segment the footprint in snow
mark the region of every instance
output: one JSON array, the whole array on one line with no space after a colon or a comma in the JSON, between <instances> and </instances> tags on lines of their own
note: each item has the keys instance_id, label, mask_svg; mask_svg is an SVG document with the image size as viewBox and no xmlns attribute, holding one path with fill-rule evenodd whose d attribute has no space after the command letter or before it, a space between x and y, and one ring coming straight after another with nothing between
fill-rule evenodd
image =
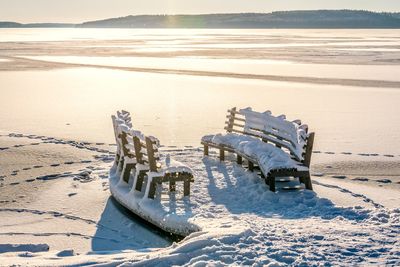
<instances>
[{"instance_id":1,"label":"footprint in snow","mask_svg":"<svg viewBox=\"0 0 400 267\"><path fill-rule=\"evenodd\" d=\"M387 183L385 184L390 183L391 183L393 182L389 179L381 179L376 181L379 183Z\"/></svg>"},{"instance_id":2,"label":"footprint in snow","mask_svg":"<svg viewBox=\"0 0 400 267\"><path fill-rule=\"evenodd\" d=\"M384 157L394 157L394 155L389 154L385 154Z\"/></svg>"},{"instance_id":3,"label":"footprint in snow","mask_svg":"<svg viewBox=\"0 0 400 267\"><path fill-rule=\"evenodd\" d=\"M343 175L333 175L330 177L338 179L344 179L348 177L344 175Z\"/></svg>"},{"instance_id":4,"label":"footprint in snow","mask_svg":"<svg viewBox=\"0 0 400 267\"><path fill-rule=\"evenodd\" d=\"M357 177L351 180L360 181L366 182L364 181L369 181L369 178L363 177Z\"/></svg>"}]
</instances>

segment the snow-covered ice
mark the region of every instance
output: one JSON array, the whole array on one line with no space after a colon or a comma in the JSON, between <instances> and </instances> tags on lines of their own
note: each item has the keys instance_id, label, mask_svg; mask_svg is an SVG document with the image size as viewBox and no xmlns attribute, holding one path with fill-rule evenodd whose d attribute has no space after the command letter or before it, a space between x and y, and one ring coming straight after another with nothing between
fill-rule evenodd
<instances>
[{"instance_id":1,"label":"snow-covered ice","mask_svg":"<svg viewBox=\"0 0 400 267\"><path fill-rule=\"evenodd\" d=\"M362 192L354 192L344 186L328 186L319 180L314 184L315 192L307 190L275 193L270 192L262 179L237 165L230 158L223 164L214 156L203 158L201 149L175 149L168 150L172 157L186 164L194 171L195 179L190 197L183 198L179 187L176 195L164 193L155 200L146 200L147 208L153 210L153 214L175 223L177 228L187 222L198 227L197 231L189 235L182 241L166 248L141 250L136 248L130 250L125 244L122 251L119 247L118 238L114 243L110 241L119 229L102 229L103 247L109 250L80 253L72 252L73 247L56 251L50 246L48 251L31 251L23 253L11 250L0 255L3 264L41 265L104 264L128 266L134 264L141 266L200 265L208 264L269 266L300 265L358 265L377 264L398 265L400 260L399 234L400 230L400 208L386 206L381 193L381 199L375 199L374 188L364 188ZM100 184L108 183L108 170L111 163L104 163L104 169L91 173L92 181L74 189L76 201L71 204L93 211L102 207L101 201L92 202ZM51 200L58 198L64 187L58 187L58 191L52 188L45 197ZM56 220L64 220L66 225L75 222L60 214ZM32 248L42 243L34 243L40 237L31 237ZM21 209L20 214L35 215ZM106 191L96 197L110 195ZM112 214L105 215L111 220L115 219ZM74 237L66 235L66 240ZM73 215L77 210L71 209ZM64 206L69 201L63 201Z\"/></svg>"}]
</instances>

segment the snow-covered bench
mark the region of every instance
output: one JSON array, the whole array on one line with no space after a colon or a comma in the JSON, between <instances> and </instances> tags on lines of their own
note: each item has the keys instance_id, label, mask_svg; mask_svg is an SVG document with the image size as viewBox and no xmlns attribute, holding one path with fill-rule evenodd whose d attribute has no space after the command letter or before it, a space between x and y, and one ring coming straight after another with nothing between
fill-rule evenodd
<instances>
[{"instance_id":1,"label":"snow-covered bench","mask_svg":"<svg viewBox=\"0 0 400 267\"><path fill-rule=\"evenodd\" d=\"M128 184L133 170L134 178L132 186L136 191L141 191L143 186L145 176L152 177L147 180L147 186L145 195L154 200L157 186L165 182L169 182L169 187L170 191L175 191L176 187L176 182L183 182L184 196L190 195L190 182L194 182L192 171L190 168L176 161L170 159L169 155L167 155L165 162L161 162L158 150L159 146L159 142L157 138L150 136L144 136L140 131L136 131L127 125L127 120L112 116L117 143L119 148L120 153L118 164L116 167L116 174L120 175L120 180Z\"/></svg>"},{"instance_id":2,"label":"snow-covered bench","mask_svg":"<svg viewBox=\"0 0 400 267\"><path fill-rule=\"evenodd\" d=\"M163 197L156 197L157 188L164 182L169 182L170 191L175 191L177 182L183 181L183 194L186 196L190 194L190 183L193 182L193 173L190 168L180 163L171 160L169 156L161 161L158 151L159 144L158 139L151 137L147 137L139 131L134 130L127 120L118 116L118 115L113 117L113 122L117 145L117 154L119 150L120 157L111 169L109 175L110 192L116 201L143 219L165 231L182 236L186 236L194 232L200 231L199 225L191 222L192 215L191 211L184 208L179 208L179 212L170 209L171 205L176 206L175 202L180 201L184 206L187 205L187 198L179 199L172 196L168 199ZM153 200L155 197L157 201Z\"/></svg>"},{"instance_id":3,"label":"snow-covered bench","mask_svg":"<svg viewBox=\"0 0 400 267\"><path fill-rule=\"evenodd\" d=\"M269 184L271 191L275 191L275 179L278 177L285 177L290 176L297 177L301 183L304 183L306 188L312 190L309 168L311 159L312 149L314 138L314 133L308 133L308 129L307 125L301 124L300 120L292 121L288 121L284 115L278 116L273 116L269 110L262 113L253 111L250 108L238 110L234 107L228 111L226 126L225 125L226 134L208 135L203 137L201 142L204 146L204 155L208 155L210 147L219 149L220 160L223 161L225 157L225 151L231 152L237 154L237 163L241 164L244 157L248 162L249 169L253 172L255 164L260 168L262 176L266 179L266 183ZM293 189L288 187L284 187L284 189Z\"/></svg>"}]
</instances>

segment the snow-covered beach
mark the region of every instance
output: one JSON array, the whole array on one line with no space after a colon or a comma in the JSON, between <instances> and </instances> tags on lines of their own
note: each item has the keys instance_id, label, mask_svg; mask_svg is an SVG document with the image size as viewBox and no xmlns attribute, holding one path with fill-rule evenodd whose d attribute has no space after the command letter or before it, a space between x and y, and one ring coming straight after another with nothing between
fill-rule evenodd
<instances>
[{"instance_id":1,"label":"snow-covered beach","mask_svg":"<svg viewBox=\"0 0 400 267\"><path fill-rule=\"evenodd\" d=\"M398 124L400 94L396 75L387 78L393 69L396 74L399 38L391 31L353 32L343 31L335 34L343 37L335 39L329 31L315 32L292 31L289 35L259 31L231 34L215 31L211 37L201 31L197 32L198 43L188 42L194 36L186 31L170 31L147 35L139 31L131 32L131 39L121 39L128 31L114 30L114 40L104 41L96 32L85 40L76 40L81 33L67 30L54 40L36 40L35 30L1 32L0 79L4 96L0 102L0 265L105 265L109 266L232 265L277 266L296 265L383 265L396 266L400 264L400 138ZM204 158L200 142L202 135L222 132L226 109L235 105L263 110L268 109L304 120L317 135L311 166L314 191L270 192L262 179L236 164L233 156L228 154L225 162L219 162L216 153ZM185 207L190 207L190 221L201 228L181 241L139 220L110 197L109 171L113 163L116 148L109 115L121 108L131 111L137 127L160 138L162 158L168 154L189 166L194 172L195 179L189 198L183 198L179 186L177 196L164 192L160 203L163 208L178 214ZM294 73L301 64L323 64L325 74ZM350 80L345 68L335 75L341 63L350 69L360 63L366 67L355 73L356 79ZM233 60L229 76L213 58ZM206 61L194 60L190 68L174 68L191 57L206 57ZM255 63L264 66L257 77L245 78ZM256 56L256 51L276 61L256 62L246 61ZM318 53L331 53L333 61L327 62ZM67 57L82 56L80 65ZM289 64L292 72L285 74L283 64ZM361 43L366 50L350 50ZM234 40L237 51L226 45ZM377 64L376 77L369 76ZM145 37L145 46L135 36ZM271 75L267 69L279 65ZM37 58L51 54L55 58ZM289 45L300 40L301 46ZM376 41L384 35L386 42ZM143 61L133 61L138 55ZM163 63L157 66L157 56ZM177 59L168 63L168 57ZM338 65L329 70L329 64ZM291 65L286 61L299 62Z\"/></svg>"},{"instance_id":2,"label":"snow-covered beach","mask_svg":"<svg viewBox=\"0 0 400 267\"><path fill-rule=\"evenodd\" d=\"M339 181L334 178L312 176L315 193L307 190L290 192L272 193L258 176L231 162L220 163L215 154L203 159L201 149L182 149L164 148L163 154L168 153L194 169L196 177L190 200L194 222L202 227L201 231L190 235L180 242L169 245L172 241L162 234L144 229L125 214L120 212L109 196L108 172L112 162L100 152L86 155L87 163L73 163L81 166L68 167L73 173L61 171L64 175L50 176L49 171L50 166L41 161L47 178L37 173L32 181L25 177L32 177L32 171L20 169L16 175L3 178L2 194L1 241L7 245L2 245L2 264L40 265L105 264L174 265L213 263L219 264L269 265L304 264L308 265L375 264L397 265L399 260L399 246L398 241L400 212L397 206L400 200L398 189L381 187L373 184L360 184L343 179ZM177 198L175 202L165 195L162 203L168 208L175 207L177 214L187 199ZM27 186L38 189L33 199L28 194L5 194L14 187L23 188ZM1 137L21 145L32 139L24 137ZM62 146L63 158L70 145L51 143L55 152ZM25 154L37 153L43 142L39 139L39 145L26 149ZM79 149L75 156L83 157L87 149ZM59 162L60 166L67 165L63 160L57 161L52 157L50 162ZM12 148L10 155L19 155L18 148ZM23 166L30 166L27 161L24 165L16 165L13 173Z\"/></svg>"}]
</instances>

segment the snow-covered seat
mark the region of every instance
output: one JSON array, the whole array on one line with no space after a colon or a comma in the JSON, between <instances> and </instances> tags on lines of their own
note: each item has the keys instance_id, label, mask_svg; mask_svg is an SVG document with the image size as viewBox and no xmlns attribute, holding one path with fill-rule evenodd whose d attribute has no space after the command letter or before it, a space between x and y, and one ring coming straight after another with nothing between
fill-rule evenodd
<instances>
[{"instance_id":1,"label":"snow-covered seat","mask_svg":"<svg viewBox=\"0 0 400 267\"><path fill-rule=\"evenodd\" d=\"M226 133L228 134L223 134L209 135L205 136L202 138L202 142L206 142L215 144L219 145L223 145L228 147L233 148L237 147L241 142L246 141L252 141L257 140L255 137L237 134L235 133Z\"/></svg>"},{"instance_id":2,"label":"snow-covered seat","mask_svg":"<svg viewBox=\"0 0 400 267\"><path fill-rule=\"evenodd\" d=\"M258 165L271 190L275 192L275 178L281 175L298 177L305 185L307 189L312 189L309 172L309 168L314 137L314 133L307 133L308 129L307 125L302 124L300 120L288 121L285 115L273 116L269 110L262 113L253 111L251 108L237 110L233 108L228 111L226 126L226 134L207 135L202 138L201 142L204 146L204 154L208 155L210 147L218 148L220 152L220 161L225 159L224 151L236 153L238 165L242 163L242 158L246 158L250 170L254 170L254 165Z\"/></svg>"},{"instance_id":3,"label":"snow-covered seat","mask_svg":"<svg viewBox=\"0 0 400 267\"><path fill-rule=\"evenodd\" d=\"M149 136L144 138L144 142L135 137L134 140L135 149L137 152L137 160L144 172L137 174L133 185L137 191L141 191L144 180L144 175L147 174L148 180L145 195L149 198L154 199L156 192L156 188L164 182L169 182L169 190L172 192L176 190L176 182L183 182L184 190L184 196L188 196L190 193L190 183L194 181L193 172L190 167L187 166L180 162L171 159L169 155L166 156L165 160L161 161L160 156L158 151L159 147L159 139ZM148 168L144 167L148 165Z\"/></svg>"}]
</instances>

